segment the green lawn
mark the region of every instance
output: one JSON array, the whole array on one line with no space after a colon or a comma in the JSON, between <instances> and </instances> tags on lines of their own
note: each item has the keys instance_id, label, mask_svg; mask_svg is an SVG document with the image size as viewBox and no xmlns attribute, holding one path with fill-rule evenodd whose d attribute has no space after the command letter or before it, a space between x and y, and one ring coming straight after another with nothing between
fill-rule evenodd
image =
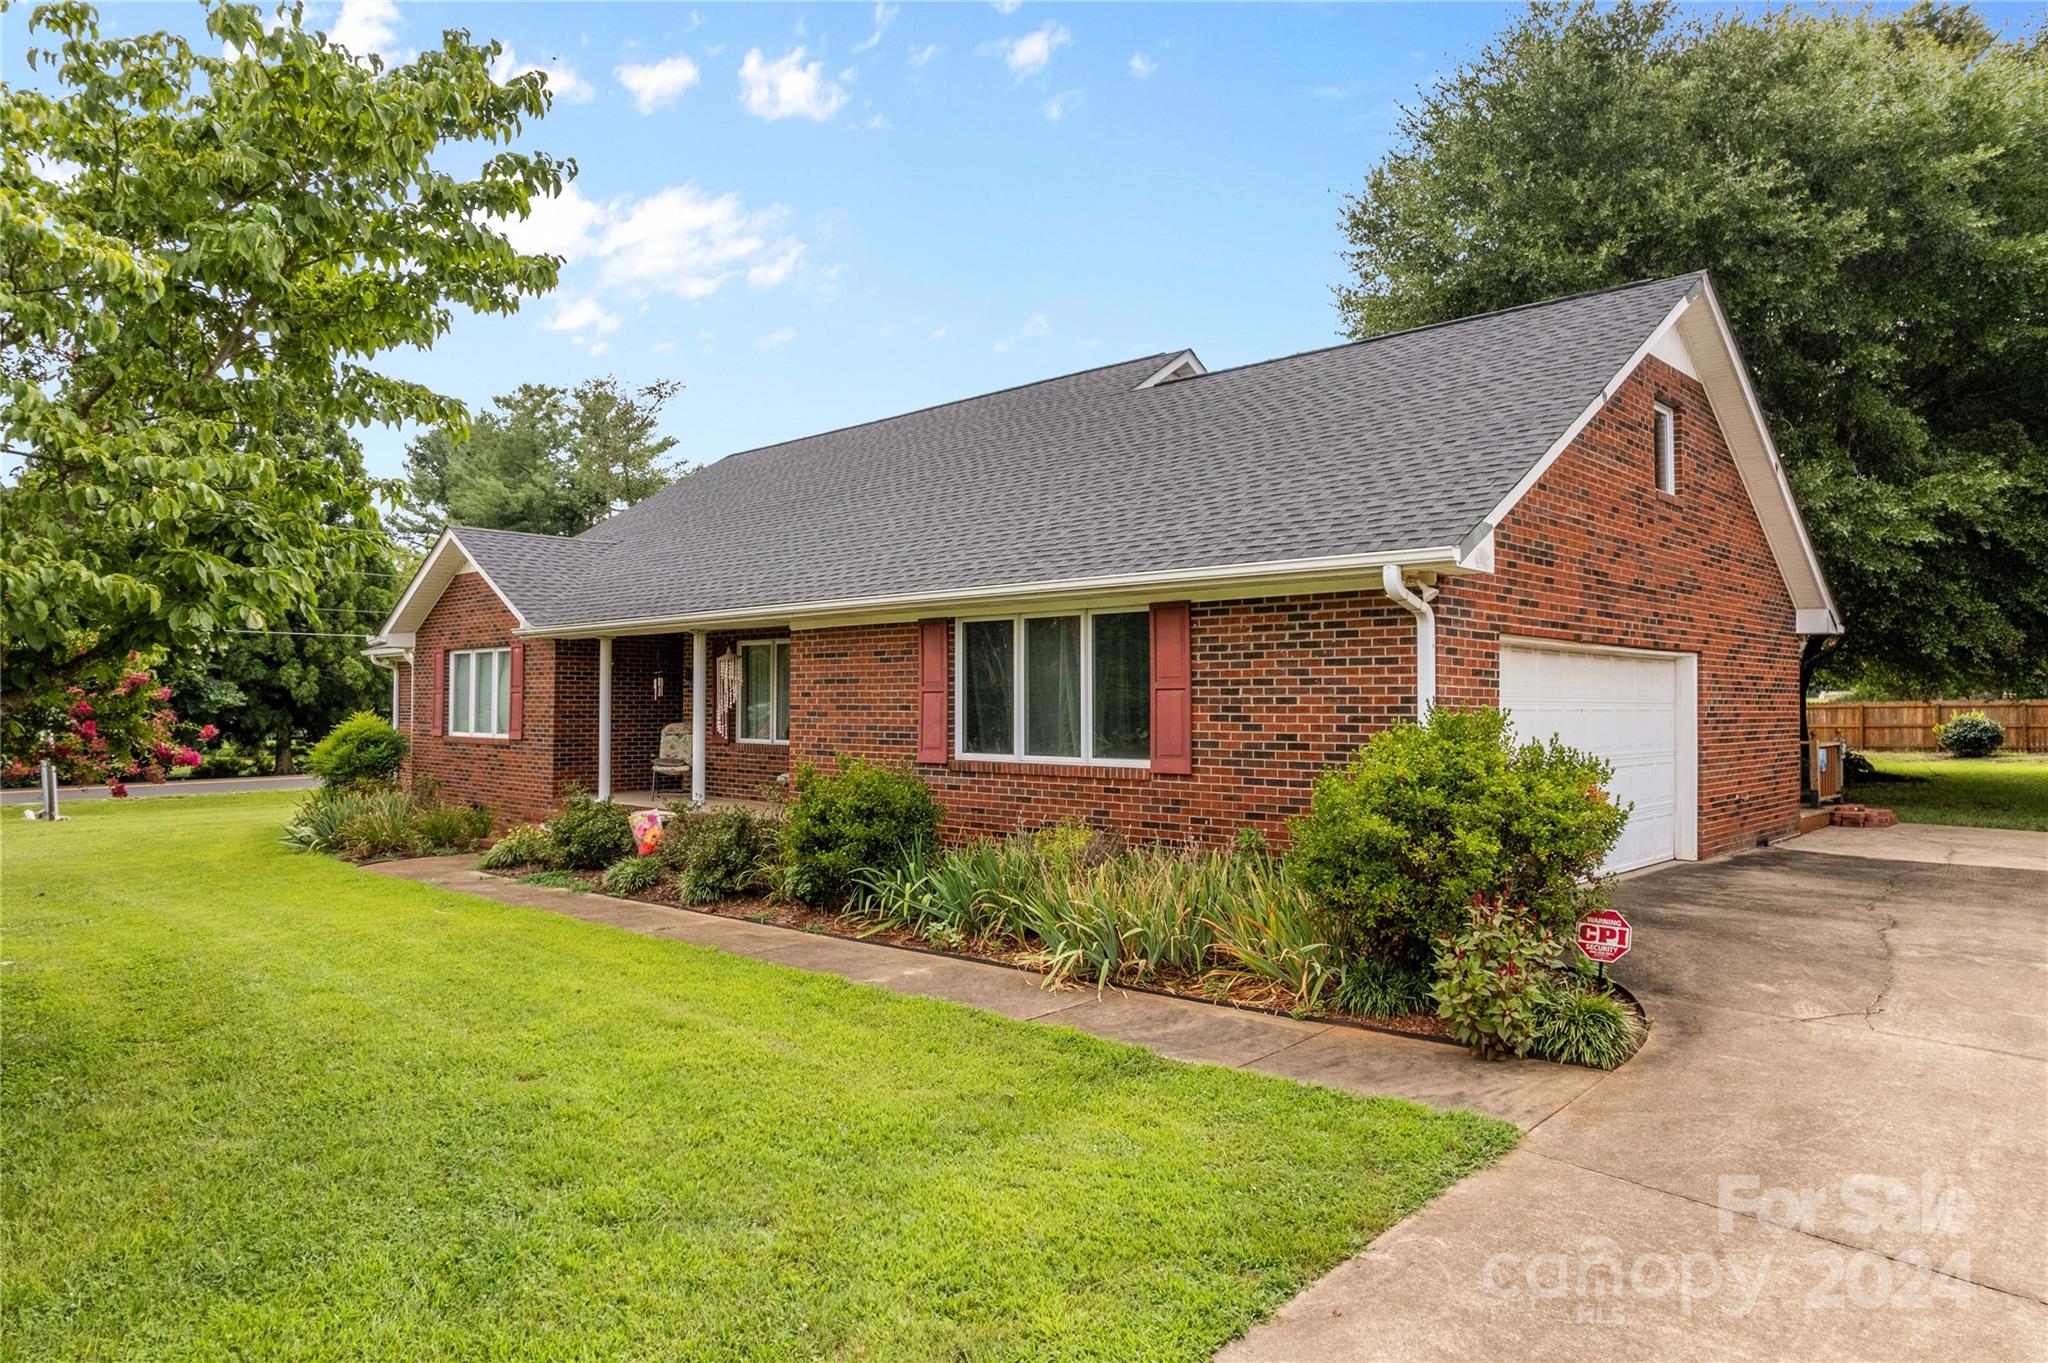
<instances>
[{"instance_id":1,"label":"green lawn","mask_svg":"<svg viewBox=\"0 0 2048 1363\"><path fill-rule=\"evenodd\" d=\"M0 825L0 913L4 913L4 1271L0 1325L9 1359L140 1359L1201 1359L1390 1224L1515 1143L1509 1125L1217 1068L1182 1066L1129 1047L380 877L278 846L275 831L293 796L246 795L71 805L71 823Z\"/></svg>"},{"instance_id":2,"label":"green lawn","mask_svg":"<svg viewBox=\"0 0 2048 1363\"><path fill-rule=\"evenodd\" d=\"M1986 759L1964 760L1937 753L1897 752L1870 752L1864 754L1881 773L1908 779L1870 782L1848 788L1846 799L1895 811L1902 822L1966 825L2048 831L2048 754L2002 753Z\"/></svg>"}]
</instances>

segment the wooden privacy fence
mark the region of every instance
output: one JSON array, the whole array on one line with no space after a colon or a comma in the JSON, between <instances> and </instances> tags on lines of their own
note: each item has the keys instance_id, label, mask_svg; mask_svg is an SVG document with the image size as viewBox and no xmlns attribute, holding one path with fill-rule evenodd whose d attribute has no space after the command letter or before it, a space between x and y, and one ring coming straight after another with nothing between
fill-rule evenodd
<instances>
[{"instance_id":1,"label":"wooden privacy fence","mask_svg":"<svg viewBox=\"0 0 2048 1363\"><path fill-rule=\"evenodd\" d=\"M1852 750L1939 750L1933 729L1960 713L1980 711L2006 728L2006 751L2048 752L2048 699L2005 702L1952 701L1911 703L1809 702L1807 710L1809 732L1814 741L1845 741Z\"/></svg>"}]
</instances>

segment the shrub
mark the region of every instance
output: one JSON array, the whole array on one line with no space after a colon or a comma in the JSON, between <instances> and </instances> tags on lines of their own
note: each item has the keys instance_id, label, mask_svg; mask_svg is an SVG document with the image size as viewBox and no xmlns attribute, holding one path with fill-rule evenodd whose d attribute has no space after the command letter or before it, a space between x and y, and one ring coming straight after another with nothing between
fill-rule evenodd
<instances>
[{"instance_id":1,"label":"shrub","mask_svg":"<svg viewBox=\"0 0 2048 1363\"><path fill-rule=\"evenodd\" d=\"M618 862L610 867L603 875L603 887L606 893L623 897L641 893L652 888L660 882L664 873L662 865L652 856L634 856Z\"/></svg>"},{"instance_id":2,"label":"shrub","mask_svg":"<svg viewBox=\"0 0 2048 1363\"><path fill-rule=\"evenodd\" d=\"M781 848L781 821L759 816L741 808L729 808L710 814L670 820L657 854L663 865L672 870L679 895L685 903L711 903L766 891Z\"/></svg>"},{"instance_id":3,"label":"shrub","mask_svg":"<svg viewBox=\"0 0 2048 1363\"><path fill-rule=\"evenodd\" d=\"M1386 1019L1403 1017L1428 1010L1431 1003L1432 978L1427 972L1394 962L1372 959L1358 959L1346 965L1333 993L1333 1000L1343 1011L1363 1016Z\"/></svg>"},{"instance_id":4,"label":"shrub","mask_svg":"<svg viewBox=\"0 0 2048 1363\"><path fill-rule=\"evenodd\" d=\"M1544 924L1563 931L1594 904L1602 891L1588 883L1622 831L1628 815L1601 790L1612 771L1605 762L1557 743L1516 745L1503 713L1493 709L1462 711L1438 707L1422 725L1399 725L1374 736L1345 767L1323 773L1316 781L1310 813L1294 821L1288 862L1299 881L1332 915L1342 958L1376 957L1421 967L1434 941L1463 927L1472 900L1507 899Z\"/></svg>"},{"instance_id":5,"label":"shrub","mask_svg":"<svg viewBox=\"0 0 2048 1363\"><path fill-rule=\"evenodd\" d=\"M1556 937L1547 926L1503 900L1472 904L1466 927L1443 938L1437 958L1437 980L1431 992L1438 1005L1437 1014L1449 1022L1451 1035L1484 1059L1525 1054L1534 1040L1540 1002L1547 985L1548 966L1557 956Z\"/></svg>"},{"instance_id":6,"label":"shrub","mask_svg":"<svg viewBox=\"0 0 2048 1363\"><path fill-rule=\"evenodd\" d=\"M536 825L522 825L509 830L484 856L479 864L483 869L504 870L527 866L537 866L549 869L559 869L562 858L561 848L546 828Z\"/></svg>"},{"instance_id":7,"label":"shrub","mask_svg":"<svg viewBox=\"0 0 2048 1363\"><path fill-rule=\"evenodd\" d=\"M545 825L559 850L560 865L571 870L599 870L636 851L636 844L630 828L630 812L625 806L593 799L587 792L572 787L565 794L564 809Z\"/></svg>"},{"instance_id":8,"label":"shrub","mask_svg":"<svg viewBox=\"0 0 2048 1363\"><path fill-rule=\"evenodd\" d=\"M564 889L580 893L587 892L595 887L594 881L574 871L557 869L537 872L520 877L519 883L544 888Z\"/></svg>"},{"instance_id":9,"label":"shrub","mask_svg":"<svg viewBox=\"0 0 2048 1363\"><path fill-rule=\"evenodd\" d=\"M329 786L345 787L394 780L407 750L407 738L379 715L364 710L341 722L314 747L305 765Z\"/></svg>"},{"instance_id":10,"label":"shrub","mask_svg":"<svg viewBox=\"0 0 2048 1363\"><path fill-rule=\"evenodd\" d=\"M1641 1026L1634 1012L1610 994L1585 988L1574 981L1562 981L1539 992L1533 1050L1551 1060L1611 1070L1634 1054L1641 1042Z\"/></svg>"},{"instance_id":11,"label":"shrub","mask_svg":"<svg viewBox=\"0 0 2048 1363\"><path fill-rule=\"evenodd\" d=\"M2003 745L2006 735L2004 727L1979 710L1956 715L1936 730L1938 741L1943 749L1960 758L1982 758L1990 755Z\"/></svg>"},{"instance_id":12,"label":"shrub","mask_svg":"<svg viewBox=\"0 0 2048 1363\"><path fill-rule=\"evenodd\" d=\"M844 758L831 773L806 764L799 772L796 795L784 830L785 888L792 897L813 905L837 905L849 895L860 871L894 866L933 841L943 812L929 790L913 773L854 758Z\"/></svg>"}]
</instances>

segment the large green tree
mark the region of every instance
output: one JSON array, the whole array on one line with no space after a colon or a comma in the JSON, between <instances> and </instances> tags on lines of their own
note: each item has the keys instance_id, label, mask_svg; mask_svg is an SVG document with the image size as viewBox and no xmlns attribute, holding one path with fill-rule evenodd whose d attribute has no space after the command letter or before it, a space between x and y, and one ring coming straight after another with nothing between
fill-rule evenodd
<instances>
[{"instance_id":1,"label":"large green tree","mask_svg":"<svg viewBox=\"0 0 2048 1363\"><path fill-rule=\"evenodd\" d=\"M632 390L604 376L587 380L572 389L540 384L523 384L465 427L439 426L414 439L407 451L407 500L412 508L399 523L414 544L423 544L448 523L569 536L594 526L617 509L647 497L674 479L679 471L666 457L678 441L658 433L661 410L682 386L665 379Z\"/></svg>"},{"instance_id":2,"label":"large green tree","mask_svg":"<svg viewBox=\"0 0 2048 1363\"><path fill-rule=\"evenodd\" d=\"M1710 268L1727 305L1850 632L1808 645L1808 674L1915 690L2038 689L2048 681L2048 52L2040 32L1999 38L1968 8L1924 5L1894 16L1790 10L1680 22L1667 3L1539 4L1403 112L1396 149L1375 166L1344 216L1354 277L1338 296L1347 330L1358 337L1626 281Z\"/></svg>"},{"instance_id":3,"label":"large green tree","mask_svg":"<svg viewBox=\"0 0 2048 1363\"><path fill-rule=\"evenodd\" d=\"M291 607L260 630L234 629L217 633L205 644L177 655L167 677L177 699L181 718L212 726L246 753L266 753L272 772L291 773L294 743L319 737L356 710L386 708L390 674L368 662L362 646L389 614L404 578L396 554L387 551L324 573L311 603ZM337 423L318 430L297 422L295 457L329 459L361 477L361 447ZM345 507L330 504L328 518L338 521L349 514Z\"/></svg>"},{"instance_id":4,"label":"large green tree","mask_svg":"<svg viewBox=\"0 0 2048 1363\"><path fill-rule=\"evenodd\" d=\"M544 77L491 78L498 47L455 32L402 66L347 51L304 25L296 6L269 19L255 6L208 1L209 51L163 32L103 38L90 5L58 2L34 10L30 66L51 72L53 90L5 88L0 113L0 450L22 462L0 496L0 699L10 744L19 740L72 681L119 665L133 651L188 648L219 628L263 628L315 603L322 577L365 567L383 554L373 482L353 463L292 446L286 419L357 424L409 421L460 427L461 405L371 367L390 347L432 345L458 308L504 314L556 282L557 260L518 253L489 222L525 214L535 196L558 193L573 164L500 147L548 108ZM475 168L459 175L441 167L450 151Z\"/></svg>"}]
</instances>

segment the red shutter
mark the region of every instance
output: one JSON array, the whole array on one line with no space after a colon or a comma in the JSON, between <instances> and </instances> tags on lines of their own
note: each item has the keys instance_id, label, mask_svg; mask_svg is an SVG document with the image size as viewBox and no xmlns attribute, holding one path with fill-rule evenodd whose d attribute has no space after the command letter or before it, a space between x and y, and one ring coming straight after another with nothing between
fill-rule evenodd
<instances>
[{"instance_id":1,"label":"red shutter","mask_svg":"<svg viewBox=\"0 0 2048 1363\"><path fill-rule=\"evenodd\" d=\"M948 656L950 621L942 619L919 621L917 760L922 763L946 763L949 755L947 720L949 680Z\"/></svg>"},{"instance_id":2,"label":"red shutter","mask_svg":"<svg viewBox=\"0 0 2048 1363\"><path fill-rule=\"evenodd\" d=\"M513 740L522 738L523 714L524 644L516 641L509 645L509 663L510 671L508 737Z\"/></svg>"},{"instance_id":3,"label":"red shutter","mask_svg":"<svg viewBox=\"0 0 2048 1363\"><path fill-rule=\"evenodd\" d=\"M435 649L432 654L432 680L430 693L432 698L432 710L431 733L437 736L444 734L446 721L447 649Z\"/></svg>"},{"instance_id":4,"label":"red shutter","mask_svg":"<svg viewBox=\"0 0 2048 1363\"><path fill-rule=\"evenodd\" d=\"M1190 607L1188 602L1156 603L1150 608L1151 734L1151 767L1155 773L1190 774L1192 752Z\"/></svg>"}]
</instances>

